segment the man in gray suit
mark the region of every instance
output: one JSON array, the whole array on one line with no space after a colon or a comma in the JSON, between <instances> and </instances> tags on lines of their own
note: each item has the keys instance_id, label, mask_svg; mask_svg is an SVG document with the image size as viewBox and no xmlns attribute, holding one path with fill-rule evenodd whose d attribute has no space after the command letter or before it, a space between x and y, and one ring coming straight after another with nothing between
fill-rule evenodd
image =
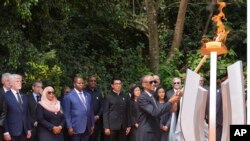
<instances>
[{"instance_id":1,"label":"man in gray suit","mask_svg":"<svg viewBox=\"0 0 250 141\"><path fill-rule=\"evenodd\" d=\"M156 105L156 101L153 96L154 91L155 87L155 82L154 78L150 75L145 75L141 80L144 90L138 100L139 110L139 126L137 132L137 136L136 140L139 141L159 141L160 139L160 116L169 111L173 111L176 110L176 104L180 99L180 95L176 94L171 97L168 102L163 105L161 109Z\"/></svg>"},{"instance_id":2,"label":"man in gray suit","mask_svg":"<svg viewBox=\"0 0 250 141\"><path fill-rule=\"evenodd\" d=\"M10 83L9 78L11 74L9 73L3 73L2 76L2 83L3 87L1 88L0 89L0 141L3 141L4 140L3 135L3 122L6 116L6 109L7 111L4 98L4 94L9 90L10 90Z\"/></svg>"},{"instance_id":3,"label":"man in gray suit","mask_svg":"<svg viewBox=\"0 0 250 141\"><path fill-rule=\"evenodd\" d=\"M167 99L169 99L179 90L181 90L181 79L177 77L174 77L172 80L172 86L173 88L171 90L167 91ZM178 101L177 106L176 118L178 119L179 112L180 108L180 104Z\"/></svg>"}]
</instances>

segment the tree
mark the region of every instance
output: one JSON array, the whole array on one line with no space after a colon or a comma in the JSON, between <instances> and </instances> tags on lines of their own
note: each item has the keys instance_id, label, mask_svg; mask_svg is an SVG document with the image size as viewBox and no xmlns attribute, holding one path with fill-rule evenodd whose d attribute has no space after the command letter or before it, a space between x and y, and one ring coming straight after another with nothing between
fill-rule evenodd
<instances>
[{"instance_id":1,"label":"tree","mask_svg":"<svg viewBox=\"0 0 250 141\"><path fill-rule=\"evenodd\" d=\"M149 44L149 51L150 65L150 69L151 69L153 73L158 73L159 67L159 60L160 56L159 49L158 31L157 18L158 13L160 4L160 0L145 0L146 9L148 22Z\"/></svg>"},{"instance_id":2,"label":"tree","mask_svg":"<svg viewBox=\"0 0 250 141\"><path fill-rule=\"evenodd\" d=\"M171 57L174 56L174 52L175 48L178 49L180 48L182 40L184 24L185 22L185 18L187 7L189 0L181 0L180 4L177 18L176 23L174 34L174 36L171 48L169 52L169 56Z\"/></svg>"}]
</instances>

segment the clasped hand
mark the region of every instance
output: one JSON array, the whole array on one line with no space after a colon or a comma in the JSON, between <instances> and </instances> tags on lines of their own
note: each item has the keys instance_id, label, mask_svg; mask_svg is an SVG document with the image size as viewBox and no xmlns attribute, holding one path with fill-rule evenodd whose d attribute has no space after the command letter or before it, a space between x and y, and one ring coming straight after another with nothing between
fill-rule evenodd
<instances>
[{"instance_id":1,"label":"clasped hand","mask_svg":"<svg viewBox=\"0 0 250 141\"><path fill-rule=\"evenodd\" d=\"M55 126L52 128L52 132L55 134L60 134L62 129L62 126Z\"/></svg>"}]
</instances>

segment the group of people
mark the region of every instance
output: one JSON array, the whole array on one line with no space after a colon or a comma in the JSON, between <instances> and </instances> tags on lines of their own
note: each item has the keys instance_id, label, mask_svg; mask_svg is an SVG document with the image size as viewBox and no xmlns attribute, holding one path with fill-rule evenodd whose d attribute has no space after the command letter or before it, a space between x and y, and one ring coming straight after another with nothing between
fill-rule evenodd
<instances>
[{"instance_id":1,"label":"group of people","mask_svg":"<svg viewBox=\"0 0 250 141\"><path fill-rule=\"evenodd\" d=\"M55 89L51 86L44 87L42 82L38 80L33 82L31 95L22 93L22 77L17 74L4 73L2 76L2 82L3 86L1 90L0 99L0 140L24 141L28 140L35 141L113 141L169 141L171 134L171 124L177 124L170 121L175 113L178 117L178 111L180 107L180 100L182 95L180 78L174 78L172 82L173 89L166 91L160 84L160 78L156 75L146 75L141 78L141 84L131 84L129 94L124 93L122 89L122 80L119 78L113 78L111 81L111 91L104 96L97 88L97 82L96 77L92 75L87 78L87 86L85 86L84 79L77 75L73 80L73 88L65 87L62 97L57 98L55 94Z\"/></svg>"}]
</instances>

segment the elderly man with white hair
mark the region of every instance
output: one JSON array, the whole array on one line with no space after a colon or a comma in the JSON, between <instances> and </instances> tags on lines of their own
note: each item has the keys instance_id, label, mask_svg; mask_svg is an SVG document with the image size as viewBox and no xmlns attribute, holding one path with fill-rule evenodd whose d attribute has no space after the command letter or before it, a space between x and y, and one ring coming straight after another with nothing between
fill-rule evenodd
<instances>
[{"instance_id":1,"label":"elderly man with white hair","mask_svg":"<svg viewBox=\"0 0 250 141\"><path fill-rule=\"evenodd\" d=\"M6 112L6 117L4 121L4 139L8 141L10 140L15 141L23 141L27 138L31 138L31 123L28 108L28 102L27 97L23 94L21 93L22 83L22 76L21 76L17 74L14 74L10 75L10 90L5 93L4 96L7 109Z\"/></svg>"},{"instance_id":2,"label":"elderly man with white hair","mask_svg":"<svg viewBox=\"0 0 250 141\"><path fill-rule=\"evenodd\" d=\"M0 141L4 140L3 139L3 121L6 115L6 108L4 99L4 95L10 88L9 78L11 74L9 73L3 73L2 76L2 83L3 87L1 88L0 89Z\"/></svg>"}]
</instances>

